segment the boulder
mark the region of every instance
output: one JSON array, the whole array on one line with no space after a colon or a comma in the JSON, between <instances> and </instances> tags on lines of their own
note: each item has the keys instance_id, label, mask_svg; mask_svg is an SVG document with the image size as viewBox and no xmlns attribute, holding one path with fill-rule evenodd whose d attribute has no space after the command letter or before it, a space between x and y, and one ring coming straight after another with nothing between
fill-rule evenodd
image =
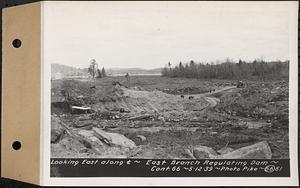
<instances>
[{"instance_id":1,"label":"boulder","mask_svg":"<svg viewBox=\"0 0 300 188\"><path fill-rule=\"evenodd\" d=\"M222 155L228 153L232 152L233 150L234 152L234 149L229 147L224 147L219 150L217 152Z\"/></svg>"},{"instance_id":2,"label":"boulder","mask_svg":"<svg viewBox=\"0 0 300 188\"><path fill-rule=\"evenodd\" d=\"M115 146L126 147L131 149L136 147L135 143L131 140L127 138L123 135L116 133L107 133L109 132L105 133L111 138L111 142L110 144Z\"/></svg>"},{"instance_id":3,"label":"boulder","mask_svg":"<svg viewBox=\"0 0 300 188\"><path fill-rule=\"evenodd\" d=\"M195 158L192 153L189 149L184 149L183 156L188 159L195 159Z\"/></svg>"},{"instance_id":4,"label":"boulder","mask_svg":"<svg viewBox=\"0 0 300 188\"><path fill-rule=\"evenodd\" d=\"M81 130L77 133L80 135L84 137L84 138L88 138L94 136L93 131L87 130Z\"/></svg>"},{"instance_id":5,"label":"boulder","mask_svg":"<svg viewBox=\"0 0 300 188\"><path fill-rule=\"evenodd\" d=\"M145 142L146 141L146 137L142 135L138 135L135 137L139 138L142 142Z\"/></svg>"},{"instance_id":6,"label":"boulder","mask_svg":"<svg viewBox=\"0 0 300 188\"><path fill-rule=\"evenodd\" d=\"M136 135L136 136L131 138L135 143L137 145L141 145L146 143L147 141L146 137L142 135Z\"/></svg>"},{"instance_id":7,"label":"boulder","mask_svg":"<svg viewBox=\"0 0 300 188\"><path fill-rule=\"evenodd\" d=\"M207 159L212 158L216 155L218 154L211 148L206 146L195 146L193 149L193 154L196 159Z\"/></svg>"},{"instance_id":8,"label":"boulder","mask_svg":"<svg viewBox=\"0 0 300 188\"><path fill-rule=\"evenodd\" d=\"M93 129L94 133L95 136L102 141L103 141L107 144L112 146L116 146L125 147L132 149L132 148L136 147L135 143L131 140L127 138L123 135L116 133L112 133L106 132L98 128L94 127Z\"/></svg>"},{"instance_id":9,"label":"boulder","mask_svg":"<svg viewBox=\"0 0 300 188\"><path fill-rule=\"evenodd\" d=\"M166 121L164 117L160 116L157 118L160 122L161 121L165 122Z\"/></svg>"},{"instance_id":10,"label":"boulder","mask_svg":"<svg viewBox=\"0 0 300 188\"><path fill-rule=\"evenodd\" d=\"M229 159L271 159L272 157L272 153L270 148L267 142L265 141L257 143L256 144L244 147L241 148L231 152L221 155L220 158Z\"/></svg>"},{"instance_id":11,"label":"boulder","mask_svg":"<svg viewBox=\"0 0 300 188\"><path fill-rule=\"evenodd\" d=\"M109 145L111 144L112 140L108 134L106 132L99 128L94 127L92 130L94 131L94 135L98 138L104 142Z\"/></svg>"},{"instance_id":12,"label":"boulder","mask_svg":"<svg viewBox=\"0 0 300 188\"><path fill-rule=\"evenodd\" d=\"M87 148L98 148L99 146L103 146L103 144L95 135L94 137L94 132L90 130L80 130L78 133L79 135L83 137L86 142L89 142L87 143L91 146L89 147Z\"/></svg>"},{"instance_id":13,"label":"boulder","mask_svg":"<svg viewBox=\"0 0 300 188\"><path fill-rule=\"evenodd\" d=\"M61 125L61 121L56 117L55 116L51 116L51 143L57 143L62 137L64 133L64 129L65 130L63 126Z\"/></svg>"}]
</instances>

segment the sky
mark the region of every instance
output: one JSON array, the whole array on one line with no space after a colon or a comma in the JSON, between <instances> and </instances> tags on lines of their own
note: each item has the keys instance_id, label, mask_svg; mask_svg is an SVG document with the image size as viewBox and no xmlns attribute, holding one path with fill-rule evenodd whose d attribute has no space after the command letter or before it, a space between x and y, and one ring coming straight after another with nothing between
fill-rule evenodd
<instances>
[{"instance_id":1,"label":"sky","mask_svg":"<svg viewBox=\"0 0 300 188\"><path fill-rule=\"evenodd\" d=\"M242 59L247 61L259 58L266 60L285 60L289 59L289 10L288 4L284 2L200 2L193 1L185 2L104 2L96 1L84 2L64 1L45 2L44 11L44 58L46 62L62 64L77 67L87 67L91 59L95 59L100 67L115 68L131 68L136 67L148 69L163 67L170 61L173 66L181 61L186 62L193 60L197 62L201 61L210 62L229 58L235 60Z\"/></svg>"}]
</instances>

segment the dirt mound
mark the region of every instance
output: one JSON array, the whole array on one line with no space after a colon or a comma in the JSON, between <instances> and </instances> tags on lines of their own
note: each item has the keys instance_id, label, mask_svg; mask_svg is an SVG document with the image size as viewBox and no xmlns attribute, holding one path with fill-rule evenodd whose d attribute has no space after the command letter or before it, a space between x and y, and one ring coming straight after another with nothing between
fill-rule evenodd
<instances>
[{"instance_id":1,"label":"dirt mound","mask_svg":"<svg viewBox=\"0 0 300 188\"><path fill-rule=\"evenodd\" d=\"M203 97L193 97L189 99L189 96L184 97L163 92L157 89L147 91L141 87L133 86L135 87L128 88L114 82L103 85L94 85L97 83L73 80L63 80L60 86L52 89L52 98L59 99L58 101L52 101L52 113L57 114L65 113L69 111L70 106L79 106L91 107L94 112L110 112L108 113L116 112L124 112L134 114L142 114L146 113L151 114L158 113L168 115L171 113L176 112L176 114L180 114L192 111L200 111L209 106L209 102ZM196 93L200 92L193 87Z\"/></svg>"},{"instance_id":2,"label":"dirt mound","mask_svg":"<svg viewBox=\"0 0 300 188\"><path fill-rule=\"evenodd\" d=\"M118 97L117 101L112 101L98 102L95 108L99 111L117 111L122 108L127 110L132 113L162 113L176 111L179 113L186 111L193 111L200 110L207 106L208 102L203 98L199 98L191 100L182 98L179 96L168 94L158 90L150 91L139 90L129 89L124 87L120 87L115 90L115 92Z\"/></svg>"}]
</instances>

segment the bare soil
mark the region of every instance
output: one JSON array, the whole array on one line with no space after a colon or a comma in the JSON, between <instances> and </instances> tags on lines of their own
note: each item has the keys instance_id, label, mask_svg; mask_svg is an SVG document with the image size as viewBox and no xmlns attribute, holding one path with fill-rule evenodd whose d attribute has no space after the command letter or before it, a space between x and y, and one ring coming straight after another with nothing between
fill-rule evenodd
<instances>
[{"instance_id":1,"label":"bare soil","mask_svg":"<svg viewBox=\"0 0 300 188\"><path fill-rule=\"evenodd\" d=\"M247 88L235 88L236 80L229 81L225 80L208 80L167 78L158 76L132 76L129 84L123 77L108 77L96 80L52 80L52 106L51 110L53 119L51 124L56 123L63 125L62 128L67 130L59 139L51 144L51 157L106 157L157 158L190 158L189 152L196 144L210 147L217 151L226 146L235 149L262 141L267 141L272 151L272 158L289 158L288 140L288 81L247 81ZM90 146L85 143L84 139L75 135L81 130L91 130L94 126L108 132L118 133L134 141L137 147L132 149L99 145ZM70 110L71 105L91 107L93 112L86 114L72 114Z\"/></svg>"}]
</instances>

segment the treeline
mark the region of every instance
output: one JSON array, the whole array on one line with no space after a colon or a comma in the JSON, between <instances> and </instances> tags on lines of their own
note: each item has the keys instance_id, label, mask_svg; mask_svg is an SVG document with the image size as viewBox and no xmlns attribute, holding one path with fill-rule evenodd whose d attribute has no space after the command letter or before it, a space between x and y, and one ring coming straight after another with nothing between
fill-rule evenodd
<instances>
[{"instance_id":1,"label":"treeline","mask_svg":"<svg viewBox=\"0 0 300 188\"><path fill-rule=\"evenodd\" d=\"M251 62L248 62L240 60L236 62L227 59L227 60L223 62L218 64L212 63L197 63L192 60L186 64L181 62L173 68L170 62L163 68L162 72L162 76L171 77L201 78L208 79L247 79L251 78L266 79L275 79L288 78L289 74L289 61L276 61L266 62L262 60L255 60Z\"/></svg>"}]
</instances>

